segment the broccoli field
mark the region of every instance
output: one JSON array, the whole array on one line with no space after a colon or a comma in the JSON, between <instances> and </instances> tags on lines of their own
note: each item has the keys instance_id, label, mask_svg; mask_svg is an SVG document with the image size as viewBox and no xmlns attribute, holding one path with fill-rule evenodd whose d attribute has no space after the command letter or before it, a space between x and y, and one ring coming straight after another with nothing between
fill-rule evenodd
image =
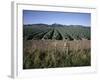
<instances>
[{"instance_id":1,"label":"broccoli field","mask_svg":"<svg viewBox=\"0 0 100 80\"><path fill-rule=\"evenodd\" d=\"M49 68L66 67L73 67L86 66L90 66L91 64L91 28L89 26L73 25L67 25L57 24L55 23L50 25L46 24L37 24L23 25L23 69L32 69L45 68Z\"/></svg>"}]
</instances>

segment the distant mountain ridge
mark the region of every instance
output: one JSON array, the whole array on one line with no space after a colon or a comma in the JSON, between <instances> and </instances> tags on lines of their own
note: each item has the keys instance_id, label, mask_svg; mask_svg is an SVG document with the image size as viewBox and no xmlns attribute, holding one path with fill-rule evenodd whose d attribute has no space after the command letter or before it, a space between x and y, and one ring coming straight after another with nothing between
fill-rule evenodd
<instances>
[{"instance_id":1,"label":"distant mountain ridge","mask_svg":"<svg viewBox=\"0 0 100 80\"><path fill-rule=\"evenodd\" d=\"M40 23L36 24L26 24L23 26L39 26L52 27L90 27L90 26L78 25L67 25L55 23L51 24L47 24Z\"/></svg>"}]
</instances>

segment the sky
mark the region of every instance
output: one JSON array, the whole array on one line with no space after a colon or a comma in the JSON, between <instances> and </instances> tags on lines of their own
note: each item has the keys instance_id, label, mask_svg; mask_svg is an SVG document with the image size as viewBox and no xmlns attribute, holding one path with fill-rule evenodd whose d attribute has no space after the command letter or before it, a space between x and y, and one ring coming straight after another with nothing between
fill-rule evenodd
<instances>
[{"instance_id":1,"label":"sky","mask_svg":"<svg viewBox=\"0 0 100 80\"><path fill-rule=\"evenodd\" d=\"M91 14L89 13L83 13L69 12L61 12L47 11L41 11L27 10L23 10L23 24L36 24L40 23L47 24L54 24L54 23L66 25L80 25L87 26L91 26Z\"/></svg>"}]
</instances>

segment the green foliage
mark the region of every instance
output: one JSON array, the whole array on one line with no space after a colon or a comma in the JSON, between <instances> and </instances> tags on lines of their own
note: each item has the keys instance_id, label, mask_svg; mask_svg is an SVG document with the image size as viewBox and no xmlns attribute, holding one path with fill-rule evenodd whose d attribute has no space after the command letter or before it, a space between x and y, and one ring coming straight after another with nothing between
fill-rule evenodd
<instances>
[{"instance_id":1,"label":"green foliage","mask_svg":"<svg viewBox=\"0 0 100 80\"><path fill-rule=\"evenodd\" d=\"M61 24L57 25L58 24L48 25L48 27L45 23L44 25L42 24L36 24L38 25L35 24L33 25L24 25L23 30L23 35L24 39L29 40L33 40L31 39L37 40L44 39L48 40L46 39L64 40L64 39L69 40L74 40L74 39L78 40L82 40L83 38L86 39L90 40L91 38L90 33L91 35L90 31L90 27L78 26L73 26L75 25L72 26L60 25Z\"/></svg>"}]
</instances>

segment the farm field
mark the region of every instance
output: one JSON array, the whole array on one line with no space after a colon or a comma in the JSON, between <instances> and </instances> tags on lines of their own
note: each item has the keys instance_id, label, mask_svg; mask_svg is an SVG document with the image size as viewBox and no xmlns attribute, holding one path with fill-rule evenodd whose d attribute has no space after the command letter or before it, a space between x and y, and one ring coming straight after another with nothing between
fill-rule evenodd
<instances>
[{"instance_id":1,"label":"farm field","mask_svg":"<svg viewBox=\"0 0 100 80\"><path fill-rule=\"evenodd\" d=\"M48 39L53 40L80 40L85 39L90 40L91 37L90 36L91 32L90 34L90 27L86 27L78 25L69 25L69 26L58 24L46 25L48 24L35 24L31 25L24 25L23 34L23 38L26 40L32 40L30 39L39 40L41 39L42 41L43 39L48 40Z\"/></svg>"},{"instance_id":2,"label":"farm field","mask_svg":"<svg viewBox=\"0 0 100 80\"><path fill-rule=\"evenodd\" d=\"M91 28L89 27L78 25L66 25L56 24L56 23L51 25L45 24L39 24L23 25L24 26L23 29L23 69L28 69L45 68L49 68L66 67L72 67L87 66L91 66Z\"/></svg>"}]
</instances>

